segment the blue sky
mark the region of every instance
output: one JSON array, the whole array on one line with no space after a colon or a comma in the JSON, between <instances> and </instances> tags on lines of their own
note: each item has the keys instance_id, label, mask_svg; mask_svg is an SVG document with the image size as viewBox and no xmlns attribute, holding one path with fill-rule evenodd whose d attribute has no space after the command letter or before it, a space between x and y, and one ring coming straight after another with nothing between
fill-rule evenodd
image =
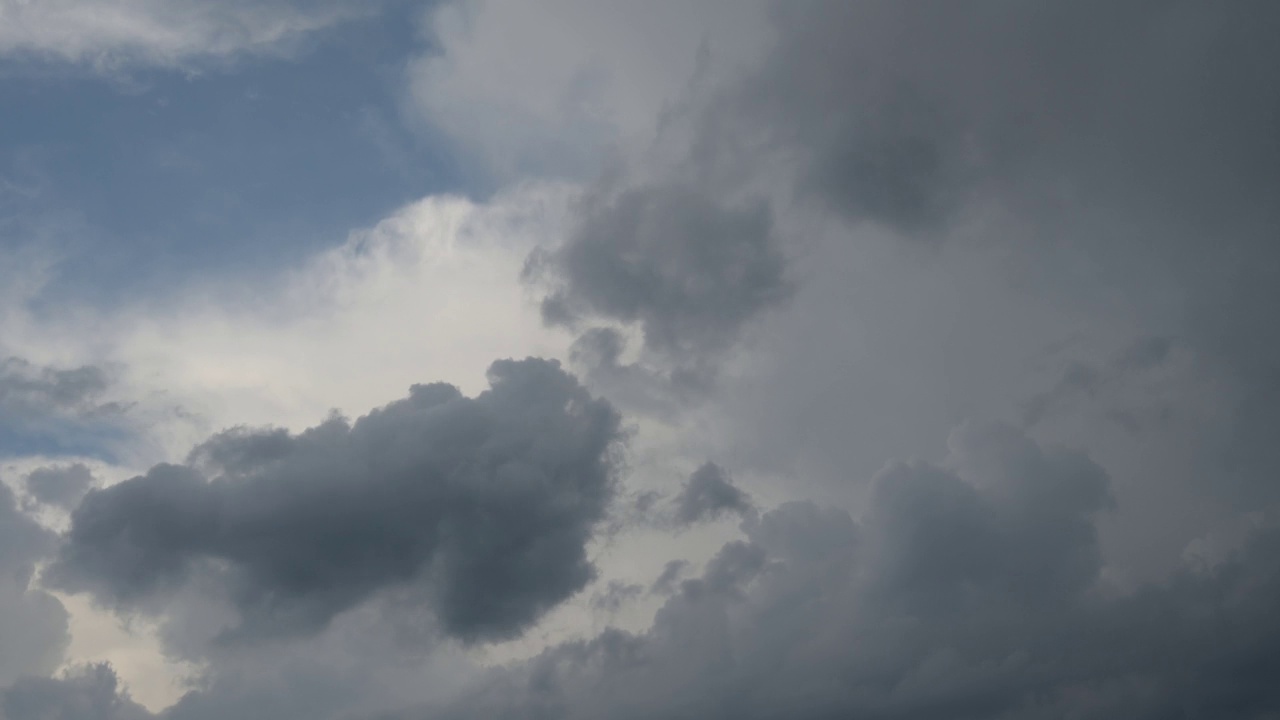
<instances>
[{"instance_id":1,"label":"blue sky","mask_svg":"<svg viewBox=\"0 0 1280 720\"><path fill-rule=\"evenodd\" d=\"M190 69L127 68L116 78L43 60L4 60L0 66L0 170L11 189L4 199L5 245L25 242L27 233L47 233L70 253L51 292L104 301L151 290L173 290L192 275L267 272L310 252L340 243L349 229L369 225L401 205L433 192L482 190L463 185L456 155L424 122L405 121L404 72L409 57L426 49L421 8L399 3L372 17L358 18L324 30L284 56L202 63Z\"/></svg>"}]
</instances>

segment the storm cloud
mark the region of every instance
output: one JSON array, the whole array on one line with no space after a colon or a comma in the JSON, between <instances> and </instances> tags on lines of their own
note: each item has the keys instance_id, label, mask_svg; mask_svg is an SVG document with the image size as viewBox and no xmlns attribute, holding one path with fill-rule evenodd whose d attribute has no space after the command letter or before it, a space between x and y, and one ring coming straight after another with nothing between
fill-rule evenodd
<instances>
[{"instance_id":1,"label":"storm cloud","mask_svg":"<svg viewBox=\"0 0 1280 720\"><path fill-rule=\"evenodd\" d=\"M1266 717L1280 699L1270 681L1280 629L1270 608L1280 597L1275 528L1259 530L1237 556L1213 569L1184 572L1129 595L1114 595L1103 580L1094 521L1109 505L1106 472L1077 452L1040 447L1012 427L967 425L954 432L951 455L941 464L897 463L874 478L874 499L857 522L844 511L803 502L783 505L744 525L748 541L728 543L700 576L683 581L643 634L610 630L589 641L568 643L495 675L461 707L425 709L402 717L712 718L837 717L911 718L1168 717Z\"/></svg>"},{"instance_id":2,"label":"storm cloud","mask_svg":"<svg viewBox=\"0 0 1280 720\"><path fill-rule=\"evenodd\" d=\"M68 671L58 678L30 677L0 691L0 718L7 720L41 720L55 717L59 720L151 720L154 716L131 699L120 687L117 675L109 665L97 664L79 667Z\"/></svg>"},{"instance_id":3,"label":"storm cloud","mask_svg":"<svg viewBox=\"0 0 1280 720\"><path fill-rule=\"evenodd\" d=\"M123 608L142 608L200 577L227 592L241 621L229 634L238 638L318 631L336 615L388 588L414 588L447 635L469 641L513 636L593 578L585 548L612 495L615 477L612 455L620 438L618 416L607 403L593 398L553 362L532 360L495 362L489 370L490 389L471 399L447 384L415 385L408 396L350 423L338 417L298 434L237 429L215 436L194 451L188 465L160 465L141 476L89 494L75 510L66 542L46 574L50 582L68 591L89 591L100 601Z\"/></svg>"},{"instance_id":4,"label":"storm cloud","mask_svg":"<svg viewBox=\"0 0 1280 720\"><path fill-rule=\"evenodd\" d=\"M225 106L227 127L294 98L272 90L321 88L315 118L353 116L409 185L345 179L379 198L352 204L319 184L278 182L330 226L361 209L428 195L283 275L164 279L185 297L145 297L90 312L54 297L71 279L0 315L10 357L0 367L0 651L0 718L332 720L565 719L1276 719L1280 713L1280 323L1280 6L1271 1L757 0L639 3L621 0L454 0L429 9L407 2L309 10L291 2L219 13L181 1L169 17L84 31L84 3L65 2L73 31L59 51L57 13L30 9L31 39L0 30L0 60L39 53L40 65L232 69L220 83L161 81L120 106L156 121ZM164 153L163 185L199 217L138 217L138 226L179 234L237 209L177 151ZM563 360L497 361L479 394L437 382L383 406L426 365L468 389L489 357L532 354ZM197 160L223 155L274 179L235 132L213 135ZM293 203L243 221L265 236L299 234ZM0 193L43 193L44 164L0 177ZM99 625L116 621L139 633L94 665ZM248 263L211 243L191 255L232 276ZM296 161L351 127L313 134L298 114ZM133 418L118 464L94 438ZM101 10L115 19L152 18L159 2ZM338 414L300 431L332 405L376 409L351 422ZM291 71L241 78L267 52ZM132 147L109 122L97 147ZM86 197L111 177L83 167ZM157 690L151 668L191 682ZM308 84L304 39L320 30ZM408 83L391 99L369 77ZM334 158L367 158L371 148L351 146ZM228 418L281 424L227 429Z\"/></svg>"},{"instance_id":5,"label":"storm cloud","mask_svg":"<svg viewBox=\"0 0 1280 720\"><path fill-rule=\"evenodd\" d=\"M562 247L532 255L525 276L549 281L555 289L542 301L542 314L547 323L572 326L593 318L639 327L647 351L692 371L732 347L746 324L763 311L783 301L789 293L785 258L779 248L767 204L732 205L693 186L672 182L624 190L614 196L604 192L586 197L581 205L578 226ZM617 348L603 358L616 362Z\"/></svg>"}]
</instances>

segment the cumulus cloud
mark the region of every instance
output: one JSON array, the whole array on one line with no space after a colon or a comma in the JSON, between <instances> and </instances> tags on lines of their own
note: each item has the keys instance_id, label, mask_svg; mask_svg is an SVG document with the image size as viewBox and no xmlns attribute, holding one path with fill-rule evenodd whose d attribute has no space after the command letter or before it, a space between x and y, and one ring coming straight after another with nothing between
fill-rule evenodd
<instances>
[{"instance_id":1,"label":"cumulus cloud","mask_svg":"<svg viewBox=\"0 0 1280 720\"><path fill-rule=\"evenodd\" d=\"M761 311L779 303L788 293L784 257L778 248L768 208L762 204L744 207L727 206L689 186L665 185L626 190L615 198L589 198L583 206L580 224L567 243L545 256L533 256L528 274L548 271L563 284L543 301L543 318L551 323L573 325L583 316L636 324L642 332L646 349L679 362L697 361L730 347L746 323Z\"/></svg>"},{"instance_id":2,"label":"cumulus cloud","mask_svg":"<svg viewBox=\"0 0 1280 720\"><path fill-rule=\"evenodd\" d=\"M360 9L340 3L298 4L290 2L236 2L214 4L187 0L180 2L135 1L85 2L81 0L57 0L37 2L6 0L0 4L0 56L62 61L87 65L101 71L115 71L140 66L178 67L191 61L227 59L242 53L264 53L278 51L286 44L355 14Z\"/></svg>"},{"instance_id":3,"label":"cumulus cloud","mask_svg":"<svg viewBox=\"0 0 1280 720\"><path fill-rule=\"evenodd\" d=\"M870 718L1273 717L1280 702L1268 679L1277 672L1276 371L1277 94L1262 90L1280 70L1273 4L1023 3L774 2L654 3L495 0L451 3L428 17L432 48L409 64L410 105L480 160L467 170L490 181L547 173L588 179L576 188L526 186L482 204L443 196L410 205L268 288L193 291L184 300L61 331L60 342L110 348L137 387L179 395L216 427L239 416L280 429L236 429L209 438L187 459L85 496L47 579L126 612L154 613L169 654L203 660L202 683L166 714L173 720L228 717ZM59 699L129 709L112 677L100 669L13 684L3 707L56 715ZM619 438L618 417L549 365L502 366L492 389L476 395L481 359L534 352L568 359L593 391L641 415L634 435L649 444L620 464L607 451ZM72 62L177 64L241 51L150 50L115 41L116 51L67 50ZM472 666L443 682L423 661L519 635L476 684ZM427 385L351 424L338 418L300 430L326 408L380 405L426 368L472 392ZM51 539L41 530L7 597L54 606L28 580ZM630 506L597 555L586 549L622 476ZM15 374L46 389L11 402L71 415L37 364ZM53 670L58 632L22 642L47 651L0 679ZM750 498L714 464L669 487L706 456L752 479ZM57 628L52 611L10 611L27 628ZM265 22L262 44L231 32L227 47L279 47ZM974 423L947 430L964 417L1021 419L1022 426ZM84 358L90 355L56 348L33 357ZM574 336L559 345L538 321ZM650 627L634 619L661 602ZM603 614L627 629L597 630ZM6 324L34 337L36 322Z\"/></svg>"},{"instance_id":4,"label":"cumulus cloud","mask_svg":"<svg viewBox=\"0 0 1280 720\"><path fill-rule=\"evenodd\" d=\"M1171 581L1122 597L1101 592L1098 547L1092 519L1107 503L1107 477L1081 454L1040 447L1009 426L969 426L957 430L944 464L899 463L876 476L874 498L858 523L842 510L796 502L778 507L747 526L747 542L728 543L699 577L684 581L655 617L653 628L637 635L612 629L591 640L555 646L530 662L499 671L464 704L421 716L662 718L866 717L1157 717L1179 712L1190 717L1265 717L1279 699L1267 678L1280 629L1268 608L1280 592L1274 531L1260 532L1237 558L1210 574L1185 571Z\"/></svg>"},{"instance_id":5,"label":"cumulus cloud","mask_svg":"<svg viewBox=\"0 0 1280 720\"><path fill-rule=\"evenodd\" d=\"M410 394L351 423L338 417L298 434L238 429L218 434L195 450L188 465L157 465L147 474L89 494L74 511L67 540L45 576L63 590L91 592L103 602L138 609L197 580L225 591L240 618L226 636L247 640L264 635L314 633L340 614L386 589L413 589L447 635L469 641L511 637L586 584L595 574L585 548L612 495L619 418L607 403L593 398L553 362L532 360L495 362L489 372L491 389L470 400L448 384L415 385Z\"/></svg>"}]
</instances>

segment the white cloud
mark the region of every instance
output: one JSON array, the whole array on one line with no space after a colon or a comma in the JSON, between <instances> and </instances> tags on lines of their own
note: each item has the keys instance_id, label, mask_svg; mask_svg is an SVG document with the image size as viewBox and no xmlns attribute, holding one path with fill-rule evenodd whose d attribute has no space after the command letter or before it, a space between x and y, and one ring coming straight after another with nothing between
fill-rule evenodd
<instances>
[{"instance_id":1,"label":"white cloud","mask_svg":"<svg viewBox=\"0 0 1280 720\"><path fill-rule=\"evenodd\" d=\"M201 419L190 428L191 436L156 439L169 452L183 452L207 432L233 424L272 424L296 429L312 425L332 409L357 414L400 395L414 382L445 380L472 392L485 387L483 371L495 357L561 356L563 339L543 329L518 277L525 255L534 244L558 233L571 189L561 186L530 186L504 194L483 205L452 196L429 197L405 207L370 229L353 232L345 244L320 254L271 282L208 284L168 304L128 308L98 322L98 339L111 348L106 359L122 367L135 397L154 397L156 402L180 407Z\"/></svg>"},{"instance_id":2,"label":"white cloud","mask_svg":"<svg viewBox=\"0 0 1280 720\"><path fill-rule=\"evenodd\" d=\"M430 22L438 47L409 66L411 105L428 121L475 153L486 169L501 179L538 171L575 174L595 172L602 157L624 143L650 144L664 113L694 84L695 72L727 72L760 52L765 31L762 3L755 0L721 0L699 3L665 0L645 4L620 0L552 0L533 4L516 0L476 0L446 4L433 11Z\"/></svg>"},{"instance_id":3,"label":"white cloud","mask_svg":"<svg viewBox=\"0 0 1280 720\"><path fill-rule=\"evenodd\" d=\"M189 61L203 59L224 59L242 53L270 52L308 33L324 28L359 12L359 7L353 4L341 6L327 1L302 7L282 2L212 2L205 0L0 0L0 56L26 56L88 65L103 72L138 65L178 66Z\"/></svg>"}]
</instances>

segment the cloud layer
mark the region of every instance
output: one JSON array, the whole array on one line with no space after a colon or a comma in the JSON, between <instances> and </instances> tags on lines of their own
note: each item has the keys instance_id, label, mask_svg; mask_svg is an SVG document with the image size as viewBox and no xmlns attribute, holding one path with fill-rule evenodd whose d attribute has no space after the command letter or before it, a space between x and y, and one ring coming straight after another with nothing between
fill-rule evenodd
<instances>
[{"instance_id":1,"label":"cloud layer","mask_svg":"<svg viewBox=\"0 0 1280 720\"><path fill-rule=\"evenodd\" d=\"M382 219L352 218L343 244L247 278L222 270L181 282L181 292L80 306L58 297L57 268L16 254L0 313L0 599L0 718L220 719L624 718L1277 718L1280 645L1280 512L1275 308L1280 307L1280 97L1275 4L1120 1L939 3L717 0L684 3L476 0L402 6L355 38L340 20L384 6L172 3L1 3L0 58L33 89L51 67L86 85L146 67L202 73L217 71L242 110L263 55L303 67L317 31L343 47L316 64L314 108L361 115L330 80L341 64L375 57L352 78L386 79L377 117L399 106L407 142L458 160L455 195L387 199ZM107 628L125 638L101 652L83 641ZM180 678L165 696L141 666ZM35 227L30 217L4 218L0 233ZM170 101L130 84L148 109ZM0 182L5 197L44 185Z\"/></svg>"}]
</instances>

